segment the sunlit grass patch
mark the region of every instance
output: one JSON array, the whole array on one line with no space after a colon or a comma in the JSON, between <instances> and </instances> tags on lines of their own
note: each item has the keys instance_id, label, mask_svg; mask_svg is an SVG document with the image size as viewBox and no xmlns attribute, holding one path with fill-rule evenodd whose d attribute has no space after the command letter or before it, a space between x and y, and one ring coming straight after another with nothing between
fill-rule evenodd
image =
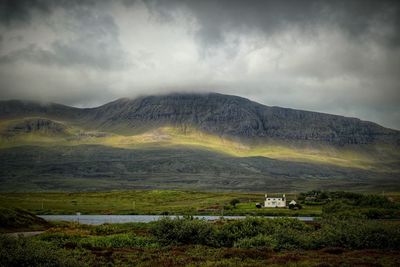
<instances>
[{"instance_id":1,"label":"sunlit grass patch","mask_svg":"<svg viewBox=\"0 0 400 267\"><path fill-rule=\"evenodd\" d=\"M0 148L28 145L47 146L67 146L90 145L100 145L117 148L134 149L159 148L172 149L179 147L206 150L235 157L264 157L287 161L306 162L364 169L370 169L376 171L391 171L392 168L381 164L400 157L400 152L394 151L392 147L383 145L367 145L358 147L341 147L316 143L310 146L305 143L287 142L274 140L264 141L260 140L256 142L249 143L227 137L210 134L192 127L182 127L164 126L141 133L130 135L120 135L116 133L109 133L84 130L74 125L65 124L67 128L63 134L55 134L39 132L26 133L8 137L0 135ZM0 132L3 132L6 127L17 121L2 121L0 125Z\"/></svg>"}]
</instances>

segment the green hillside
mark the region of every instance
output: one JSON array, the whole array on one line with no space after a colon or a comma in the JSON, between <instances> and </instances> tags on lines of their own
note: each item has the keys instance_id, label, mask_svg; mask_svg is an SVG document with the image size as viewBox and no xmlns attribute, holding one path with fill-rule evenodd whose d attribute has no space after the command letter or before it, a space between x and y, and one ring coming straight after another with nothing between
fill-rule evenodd
<instances>
[{"instance_id":1,"label":"green hillside","mask_svg":"<svg viewBox=\"0 0 400 267\"><path fill-rule=\"evenodd\" d=\"M393 159L400 158L400 152L387 145L365 145L341 147L324 144L314 144L272 141L266 142L241 142L232 138L226 138L206 133L191 127L162 127L138 134L132 135L122 135L110 132L99 132L95 130L90 131L84 130L67 122L59 122L42 118L3 120L0 125L0 148L23 146L66 146L89 145L100 145L108 147L132 149L154 148L156 147L166 149L181 147L192 149L206 150L235 157L254 157L258 156L288 161L329 164L344 167L349 167L379 171L391 170L390 165ZM29 124L37 125L41 122L49 124L42 130L38 125L36 130L31 128L15 130Z\"/></svg>"},{"instance_id":2,"label":"green hillside","mask_svg":"<svg viewBox=\"0 0 400 267\"><path fill-rule=\"evenodd\" d=\"M179 188L203 190L263 191L265 187L270 191L288 191L319 189L381 190L399 188L400 165L399 132L352 118L266 106L241 98L216 94L203 95L174 95L139 98L135 100L121 99L96 108L80 109L54 104L40 104L32 102L8 101L0 102L0 191L22 191L33 190L60 191L64 190L85 191L117 189L164 189Z\"/></svg>"}]
</instances>

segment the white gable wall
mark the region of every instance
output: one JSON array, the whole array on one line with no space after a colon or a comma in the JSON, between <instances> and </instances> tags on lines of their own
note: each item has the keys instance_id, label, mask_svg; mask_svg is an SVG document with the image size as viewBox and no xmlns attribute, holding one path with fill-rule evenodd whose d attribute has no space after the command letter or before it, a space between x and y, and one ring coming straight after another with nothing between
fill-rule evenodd
<instances>
[{"instance_id":1,"label":"white gable wall","mask_svg":"<svg viewBox=\"0 0 400 267\"><path fill-rule=\"evenodd\" d=\"M268 197L266 194L265 198L265 202L264 207L286 207L286 198L284 194L283 197L277 197L279 198L272 197Z\"/></svg>"}]
</instances>

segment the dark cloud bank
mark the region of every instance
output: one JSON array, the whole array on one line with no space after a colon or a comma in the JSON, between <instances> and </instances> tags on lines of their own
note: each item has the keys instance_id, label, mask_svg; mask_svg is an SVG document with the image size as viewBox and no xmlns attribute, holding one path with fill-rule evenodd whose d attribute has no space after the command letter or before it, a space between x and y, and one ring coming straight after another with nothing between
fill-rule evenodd
<instances>
[{"instance_id":1,"label":"dark cloud bank","mask_svg":"<svg viewBox=\"0 0 400 267\"><path fill-rule=\"evenodd\" d=\"M144 94L165 93L172 91L218 92L243 96L267 105L276 105L353 116L377 122L385 126L400 129L400 6L398 1L235 1L231 0L209 1L174 0L166 1L54 1L33 0L29 1L0 1L0 99L14 98L53 101L76 106L93 106L121 97L133 97Z\"/></svg>"}]
</instances>

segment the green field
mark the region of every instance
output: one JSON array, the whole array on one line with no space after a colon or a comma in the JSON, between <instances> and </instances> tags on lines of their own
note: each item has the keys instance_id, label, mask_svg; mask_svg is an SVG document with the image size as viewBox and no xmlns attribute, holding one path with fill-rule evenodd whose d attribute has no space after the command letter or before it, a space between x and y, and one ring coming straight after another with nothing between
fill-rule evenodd
<instances>
[{"instance_id":1,"label":"green field","mask_svg":"<svg viewBox=\"0 0 400 267\"><path fill-rule=\"evenodd\" d=\"M302 215L317 216L321 214L321 206L316 205L312 206L305 205L301 210L295 211L284 208L263 208L259 209L255 207L255 203L263 201L265 195L258 193L219 193L165 190L138 190L132 191L93 192L77 193L0 193L0 204L7 207L16 207L24 209L37 214L74 214L78 212L85 214L188 214L237 215L278 215L297 216ZM297 199L297 194L286 194L288 200ZM234 199L239 199L240 203L233 207L229 202Z\"/></svg>"},{"instance_id":2,"label":"green field","mask_svg":"<svg viewBox=\"0 0 400 267\"><path fill-rule=\"evenodd\" d=\"M256 208L255 203L264 201L264 194L259 193L215 192L182 191L178 190L135 190L133 191L89 192L72 193L60 192L50 193L46 192L24 193L0 193L0 206L7 207L12 207L24 209L36 214L74 214L77 212L84 214L159 214L182 215L270 215L293 216L320 216L324 205L316 203L303 203L301 210L292 210L285 208ZM396 203L400 202L400 193L385 193L385 196ZM287 203L293 200L298 200L299 193L286 193ZM234 199L238 199L239 203L234 207L229 203Z\"/></svg>"}]
</instances>

